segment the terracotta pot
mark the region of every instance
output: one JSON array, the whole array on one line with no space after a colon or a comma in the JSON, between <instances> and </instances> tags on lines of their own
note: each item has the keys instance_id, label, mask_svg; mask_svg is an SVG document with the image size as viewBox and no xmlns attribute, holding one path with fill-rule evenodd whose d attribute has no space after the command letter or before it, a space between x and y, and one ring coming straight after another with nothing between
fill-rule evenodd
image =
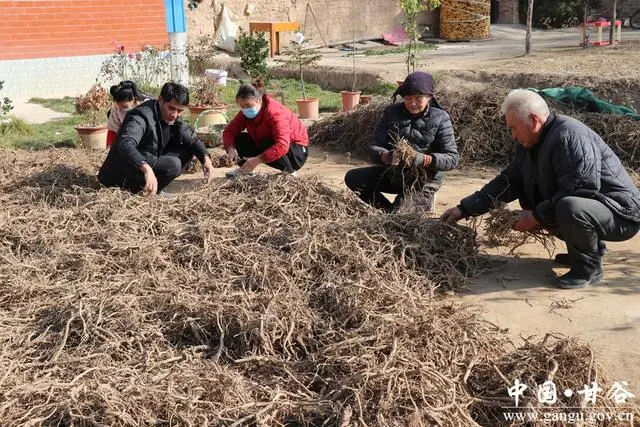
<instances>
[{"instance_id":1,"label":"terracotta pot","mask_svg":"<svg viewBox=\"0 0 640 427\"><path fill-rule=\"evenodd\" d=\"M107 134L108 130L106 125L89 126L85 125L74 126L81 140L81 147L92 150L105 150L107 147Z\"/></svg>"},{"instance_id":2,"label":"terracotta pot","mask_svg":"<svg viewBox=\"0 0 640 427\"><path fill-rule=\"evenodd\" d=\"M300 118L313 119L318 118L319 114L319 98L309 98L305 99L299 99L295 101L298 107L298 111Z\"/></svg>"},{"instance_id":3,"label":"terracotta pot","mask_svg":"<svg viewBox=\"0 0 640 427\"><path fill-rule=\"evenodd\" d=\"M354 109L358 105L360 101L360 96L361 92L359 91L354 92L346 91L341 91L343 111L350 111Z\"/></svg>"},{"instance_id":4,"label":"terracotta pot","mask_svg":"<svg viewBox=\"0 0 640 427\"><path fill-rule=\"evenodd\" d=\"M370 103L371 100L373 96L371 95L360 95L360 104L366 104Z\"/></svg>"}]
</instances>

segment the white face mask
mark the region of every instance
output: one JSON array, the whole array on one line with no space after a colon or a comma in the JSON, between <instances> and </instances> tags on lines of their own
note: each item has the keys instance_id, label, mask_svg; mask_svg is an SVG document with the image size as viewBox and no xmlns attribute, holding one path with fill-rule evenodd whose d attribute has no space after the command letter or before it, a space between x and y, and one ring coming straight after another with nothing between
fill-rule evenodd
<instances>
[{"instance_id":1,"label":"white face mask","mask_svg":"<svg viewBox=\"0 0 640 427\"><path fill-rule=\"evenodd\" d=\"M241 110L247 119L254 119L258 115L260 110L260 106L253 106L255 107L245 108Z\"/></svg>"}]
</instances>

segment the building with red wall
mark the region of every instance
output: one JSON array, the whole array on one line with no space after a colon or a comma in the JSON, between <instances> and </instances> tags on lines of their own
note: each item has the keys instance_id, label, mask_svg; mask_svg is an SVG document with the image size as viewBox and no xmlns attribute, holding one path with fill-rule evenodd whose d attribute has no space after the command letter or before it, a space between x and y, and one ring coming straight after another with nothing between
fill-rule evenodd
<instances>
[{"instance_id":1,"label":"building with red wall","mask_svg":"<svg viewBox=\"0 0 640 427\"><path fill-rule=\"evenodd\" d=\"M168 44L167 26L165 16L165 2L161 0L20 0L8 1L0 0L0 79L5 81L4 95L16 98L26 98L34 96L49 97L76 94L87 89L96 80L102 61L115 51L115 45L124 45L126 49L135 50L146 44L162 47Z\"/></svg>"}]
</instances>

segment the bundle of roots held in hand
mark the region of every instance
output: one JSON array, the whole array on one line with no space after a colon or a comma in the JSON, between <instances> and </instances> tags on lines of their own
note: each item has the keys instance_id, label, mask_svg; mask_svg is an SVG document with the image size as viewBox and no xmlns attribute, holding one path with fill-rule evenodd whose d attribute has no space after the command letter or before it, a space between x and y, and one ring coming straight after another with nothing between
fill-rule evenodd
<instances>
[{"instance_id":1,"label":"bundle of roots held in hand","mask_svg":"<svg viewBox=\"0 0 640 427\"><path fill-rule=\"evenodd\" d=\"M474 230L412 215L385 215L360 202L353 194L339 192L315 180L296 179L283 174L216 181L170 199L138 197L119 190L101 188L95 183L96 159L81 151L40 151L36 166L31 153L0 151L0 278L0 366L2 370L0 425L72 425L351 426L437 426L518 425L504 420L499 407L514 406L506 391L517 377L529 386L520 402L535 403L535 383L541 383L550 375L561 385L587 384L596 377L603 390L612 386L595 361L588 346L563 338L550 342L532 341L517 349L497 327L483 320L480 311L437 291L457 289L470 283L468 278L491 266L478 252ZM556 411L580 411L577 396Z\"/></svg>"},{"instance_id":2,"label":"bundle of roots held in hand","mask_svg":"<svg viewBox=\"0 0 640 427\"><path fill-rule=\"evenodd\" d=\"M406 168L414 168L414 162L418 153L416 149L404 138L399 138L394 141L395 152L398 157L399 161L399 166Z\"/></svg>"},{"instance_id":3,"label":"bundle of roots held in hand","mask_svg":"<svg viewBox=\"0 0 640 427\"><path fill-rule=\"evenodd\" d=\"M506 204L500 204L482 218L482 227L483 243L488 247L505 247L509 248L511 253L523 245L528 242L537 242L541 243L550 255L555 251L555 242L553 234L547 230L539 226L527 232L521 232L513 230L513 226L519 221L519 211L513 211L507 208Z\"/></svg>"}]
</instances>

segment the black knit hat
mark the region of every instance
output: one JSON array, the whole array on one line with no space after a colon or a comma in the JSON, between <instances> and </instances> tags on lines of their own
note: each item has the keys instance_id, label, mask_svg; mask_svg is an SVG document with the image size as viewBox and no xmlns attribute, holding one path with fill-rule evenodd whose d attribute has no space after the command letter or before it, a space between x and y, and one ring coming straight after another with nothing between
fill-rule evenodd
<instances>
[{"instance_id":1,"label":"black knit hat","mask_svg":"<svg viewBox=\"0 0 640 427\"><path fill-rule=\"evenodd\" d=\"M408 75L400 86L396 90L393 95L394 103L398 95L404 97L412 95L427 95L431 96L430 105L442 109L434 97L435 93L435 85L432 74L421 71L417 71Z\"/></svg>"},{"instance_id":2,"label":"black knit hat","mask_svg":"<svg viewBox=\"0 0 640 427\"><path fill-rule=\"evenodd\" d=\"M397 94L403 97L411 95L435 95L435 84L432 75L426 72L418 71L408 75L398 89Z\"/></svg>"}]
</instances>

